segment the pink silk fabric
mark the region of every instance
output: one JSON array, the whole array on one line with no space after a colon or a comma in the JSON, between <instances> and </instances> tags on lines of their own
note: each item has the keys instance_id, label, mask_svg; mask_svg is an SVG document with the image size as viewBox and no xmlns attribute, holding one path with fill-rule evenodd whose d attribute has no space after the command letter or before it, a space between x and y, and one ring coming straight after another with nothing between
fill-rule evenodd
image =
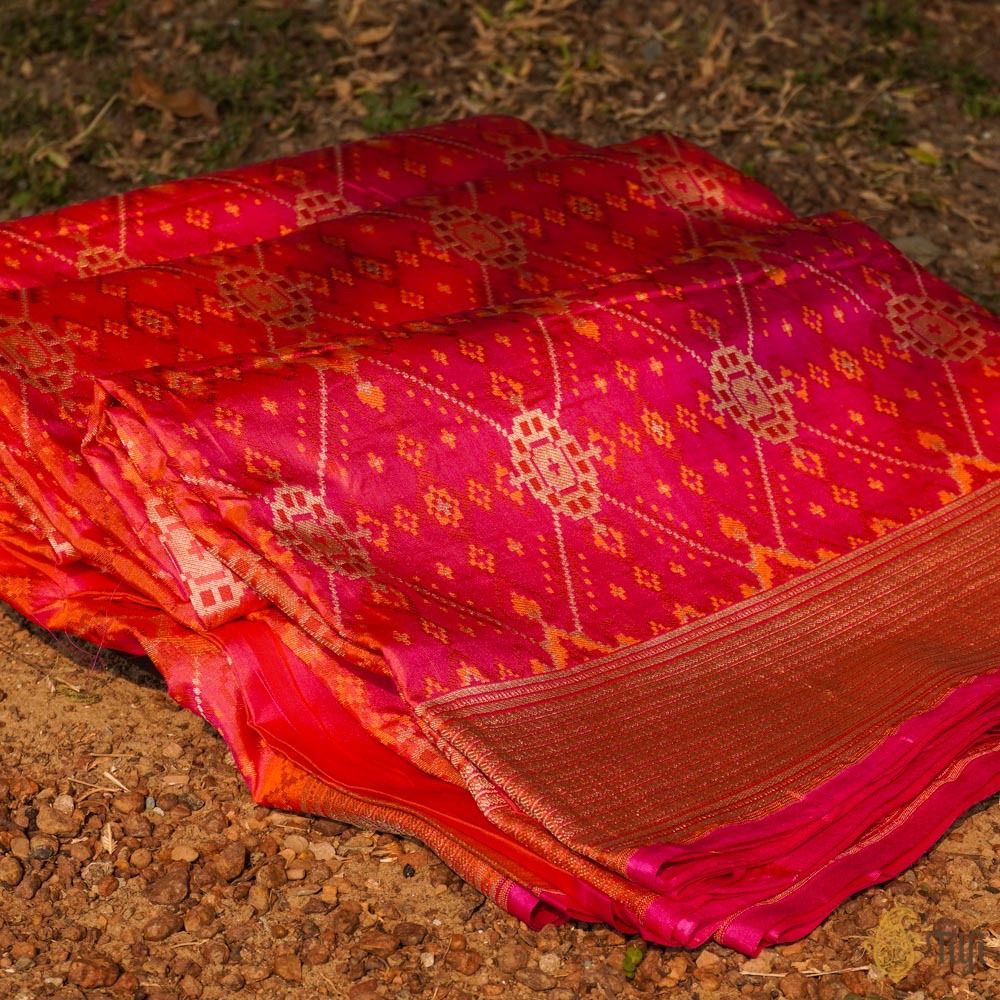
<instances>
[{"instance_id":1,"label":"pink silk fabric","mask_svg":"<svg viewBox=\"0 0 1000 1000\"><path fill-rule=\"evenodd\" d=\"M799 220L766 189L675 136L657 136L595 150L499 116L441 125L123 195L0 226L0 597L40 623L153 658L177 699L220 729L259 801L418 835L483 892L533 925L569 917L604 921L670 945L697 945L712 937L746 952L807 933L850 893L901 871L965 808L1000 788L997 634L981 622L983 599L996 598L996 319L844 213ZM740 714L749 693L776 713Z\"/></svg>"}]
</instances>

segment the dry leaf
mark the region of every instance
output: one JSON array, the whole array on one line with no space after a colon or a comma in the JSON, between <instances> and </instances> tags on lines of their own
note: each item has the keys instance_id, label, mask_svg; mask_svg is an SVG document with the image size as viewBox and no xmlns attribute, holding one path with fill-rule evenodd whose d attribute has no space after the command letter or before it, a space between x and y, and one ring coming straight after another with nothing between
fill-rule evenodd
<instances>
[{"instance_id":1,"label":"dry leaf","mask_svg":"<svg viewBox=\"0 0 1000 1000\"><path fill-rule=\"evenodd\" d=\"M321 38L326 41L333 41L342 38L340 30L334 25L330 23L315 24L314 29Z\"/></svg>"},{"instance_id":2,"label":"dry leaf","mask_svg":"<svg viewBox=\"0 0 1000 1000\"><path fill-rule=\"evenodd\" d=\"M167 91L142 71L137 69L133 73L129 82L130 93L136 102L148 105L169 114L184 118L203 117L212 122L218 122L218 117L214 103L206 96L191 88L182 88L173 92Z\"/></svg>"},{"instance_id":3,"label":"dry leaf","mask_svg":"<svg viewBox=\"0 0 1000 1000\"><path fill-rule=\"evenodd\" d=\"M31 158L31 162L36 162L40 160L47 160L53 165L62 170L67 170L71 162L63 153L52 147L44 147L36 152ZM71 688L79 693L80 689L68 684L64 686Z\"/></svg>"},{"instance_id":4,"label":"dry leaf","mask_svg":"<svg viewBox=\"0 0 1000 1000\"><path fill-rule=\"evenodd\" d=\"M365 0L352 0L351 6L344 18L346 23L349 27L353 27L359 15Z\"/></svg>"},{"instance_id":5,"label":"dry leaf","mask_svg":"<svg viewBox=\"0 0 1000 1000\"><path fill-rule=\"evenodd\" d=\"M375 45L387 39L393 32L395 28L395 24L388 25L364 29L354 36L353 41L356 46L365 47Z\"/></svg>"},{"instance_id":6,"label":"dry leaf","mask_svg":"<svg viewBox=\"0 0 1000 1000\"><path fill-rule=\"evenodd\" d=\"M979 153L975 150L969 150L967 154L969 159L981 166L994 171L1000 170L1000 162L992 159Z\"/></svg>"},{"instance_id":7,"label":"dry leaf","mask_svg":"<svg viewBox=\"0 0 1000 1000\"><path fill-rule=\"evenodd\" d=\"M154 105L162 101L164 94L163 88L137 68L130 77L129 86L131 96L138 102Z\"/></svg>"},{"instance_id":8,"label":"dry leaf","mask_svg":"<svg viewBox=\"0 0 1000 1000\"><path fill-rule=\"evenodd\" d=\"M914 146L907 147L906 152L911 158L920 163L932 166L939 165L941 158L940 150L928 143L921 142Z\"/></svg>"}]
</instances>

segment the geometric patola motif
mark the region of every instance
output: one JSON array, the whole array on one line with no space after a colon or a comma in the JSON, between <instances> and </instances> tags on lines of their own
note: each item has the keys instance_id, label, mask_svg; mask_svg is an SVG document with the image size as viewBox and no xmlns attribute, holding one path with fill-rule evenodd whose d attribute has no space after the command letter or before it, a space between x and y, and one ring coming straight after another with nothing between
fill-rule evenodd
<instances>
[{"instance_id":1,"label":"geometric patola motif","mask_svg":"<svg viewBox=\"0 0 1000 1000\"><path fill-rule=\"evenodd\" d=\"M771 374L757 364L749 355L735 347L722 347L712 354L709 366L717 409L758 437L777 443L789 440L796 436L796 420L789 395L791 385L787 382L778 383Z\"/></svg>"},{"instance_id":2,"label":"geometric patola motif","mask_svg":"<svg viewBox=\"0 0 1000 1000\"><path fill-rule=\"evenodd\" d=\"M944 361L964 361L979 354L985 345L986 332L982 319L974 308L968 305L960 307L921 295L906 294L892 297L886 305L886 312L899 341L903 346L912 348L920 353Z\"/></svg>"},{"instance_id":3,"label":"geometric patola motif","mask_svg":"<svg viewBox=\"0 0 1000 1000\"><path fill-rule=\"evenodd\" d=\"M556 512L577 520L593 516L601 508L595 461L600 458L600 451L594 446L584 448L575 437L560 426L558 422L539 409L518 415L509 436L511 447L511 459L516 473L511 483L516 487L525 486L534 497Z\"/></svg>"},{"instance_id":4,"label":"geometric patola motif","mask_svg":"<svg viewBox=\"0 0 1000 1000\"><path fill-rule=\"evenodd\" d=\"M329 510L320 496L309 490L293 487L280 487L267 502L273 514L276 532L280 541L304 557L339 575L354 579L371 576L375 572L370 557L362 542L370 536L365 529L352 531L342 517Z\"/></svg>"}]
</instances>

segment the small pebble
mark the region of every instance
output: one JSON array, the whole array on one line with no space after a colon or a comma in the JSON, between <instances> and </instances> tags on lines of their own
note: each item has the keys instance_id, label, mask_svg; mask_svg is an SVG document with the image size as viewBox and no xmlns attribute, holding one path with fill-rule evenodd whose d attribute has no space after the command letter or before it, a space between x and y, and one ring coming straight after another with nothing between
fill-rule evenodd
<instances>
[{"instance_id":1,"label":"small pebble","mask_svg":"<svg viewBox=\"0 0 1000 1000\"><path fill-rule=\"evenodd\" d=\"M275 956L274 961L274 970L277 975L289 982L297 983L301 983L303 977L301 961L297 955L291 954L283 954Z\"/></svg>"},{"instance_id":2,"label":"small pebble","mask_svg":"<svg viewBox=\"0 0 1000 1000\"><path fill-rule=\"evenodd\" d=\"M10 888L17 886L23 877L24 871L22 864L17 858L10 855L5 855L0 858L0 885Z\"/></svg>"},{"instance_id":3,"label":"small pebble","mask_svg":"<svg viewBox=\"0 0 1000 1000\"><path fill-rule=\"evenodd\" d=\"M202 995L202 986L194 976L189 973L183 976L180 983L180 990L183 996L194 999Z\"/></svg>"},{"instance_id":4,"label":"small pebble","mask_svg":"<svg viewBox=\"0 0 1000 1000\"><path fill-rule=\"evenodd\" d=\"M84 990L91 990L114 985L121 973L120 967L113 961L105 956L95 955L87 958L79 958L70 963L68 974L69 981Z\"/></svg>"},{"instance_id":5,"label":"small pebble","mask_svg":"<svg viewBox=\"0 0 1000 1000\"><path fill-rule=\"evenodd\" d=\"M365 952L382 957L388 957L400 947L400 940L392 935L372 929L364 932L359 936L357 944Z\"/></svg>"},{"instance_id":6,"label":"small pebble","mask_svg":"<svg viewBox=\"0 0 1000 1000\"><path fill-rule=\"evenodd\" d=\"M546 991L552 989L555 985L555 981L550 976L539 970L523 969L515 973L515 980L533 991L540 992Z\"/></svg>"},{"instance_id":7,"label":"small pebble","mask_svg":"<svg viewBox=\"0 0 1000 1000\"><path fill-rule=\"evenodd\" d=\"M143 938L148 941L161 941L179 930L183 924L180 916L170 913L160 913L153 916L143 927L142 932Z\"/></svg>"},{"instance_id":8,"label":"small pebble","mask_svg":"<svg viewBox=\"0 0 1000 1000\"><path fill-rule=\"evenodd\" d=\"M78 841L69 845L69 856L74 860L82 863L90 860L93 856L93 852L91 848L87 843Z\"/></svg>"},{"instance_id":9,"label":"small pebble","mask_svg":"<svg viewBox=\"0 0 1000 1000\"><path fill-rule=\"evenodd\" d=\"M209 863L218 876L225 881L233 881L241 875L246 867L247 851L244 845L233 841L218 853L210 856Z\"/></svg>"},{"instance_id":10,"label":"small pebble","mask_svg":"<svg viewBox=\"0 0 1000 1000\"><path fill-rule=\"evenodd\" d=\"M115 797L112 801L112 808L118 813L122 815L132 814L142 812L146 807L146 798L141 792L135 791L130 791Z\"/></svg>"},{"instance_id":11,"label":"small pebble","mask_svg":"<svg viewBox=\"0 0 1000 1000\"><path fill-rule=\"evenodd\" d=\"M152 854L148 849L142 848L138 848L129 856L129 862L132 867L137 870L143 870L149 866L152 862Z\"/></svg>"},{"instance_id":12,"label":"small pebble","mask_svg":"<svg viewBox=\"0 0 1000 1000\"><path fill-rule=\"evenodd\" d=\"M426 936L427 930L423 925L409 921L404 921L395 925L392 932L395 937L398 938L401 944L407 946L413 946L422 942Z\"/></svg>"},{"instance_id":13,"label":"small pebble","mask_svg":"<svg viewBox=\"0 0 1000 1000\"><path fill-rule=\"evenodd\" d=\"M302 952L302 956L303 964L312 967L324 965L330 960L330 952L328 948L320 942L312 942L305 946Z\"/></svg>"},{"instance_id":14,"label":"small pebble","mask_svg":"<svg viewBox=\"0 0 1000 1000\"><path fill-rule=\"evenodd\" d=\"M530 956L528 948L522 944L514 942L507 942L497 951L497 965L502 972L512 974L527 966Z\"/></svg>"},{"instance_id":15,"label":"small pebble","mask_svg":"<svg viewBox=\"0 0 1000 1000\"><path fill-rule=\"evenodd\" d=\"M697 969L712 973L721 972L725 969L725 961L717 955L710 951L704 950L697 958L695 964Z\"/></svg>"},{"instance_id":16,"label":"small pebble","mask_svg":"<svg viewBox=\"0 0 1000 1000\"><path fill-rule=\"evenodd\" d=\"M349 935L353 933L359 925L362 909L361 904L354 900L347 900L339 905L332 915L331 922L332 929L340 934Z\"/></svg>"},{"instance_id":17,"label":"small pebble","mask_svg":"<svg viewBox=\"0 0 1000 1000\"><path fill-rule=\"evenodd\" d=\"M82 825L82 814L77 811L68 812L57 809L49 805L43 805L39 808L35 824L40 833L71 837L78 835Z\"/></svg>"},{"instance_id":18,"label":"small pebble","mask_svg":"<svg viewBox=\"0 0 1000 1000\"><path fill-rule=\"evenodd\" d=\"M109 898L119 887L119 880L115 877L111 875L107 875L99 880L94 887L97 895L103 898Z\"/></svg>"},{"instance_id":19,"label":"small pebble","mask_svg":"<svg viewBox=\"0 0 1000 1000\"><path fill-rule=\"evenodd\" d=\"M201 945L200 952L205 963L211 965L225 965L230 961L231 955L231 951L228 945L223 941L216 939L206 941Z\"/></svg>"},{"instance_id":20,"label":"small pebble","mask_svg":"<svg viewBox=\"0 0 1000 1000\"><path fill-rule=\"evenodd\" d=\"M445 964L461 975L470 976L477 972L483 961L482 957L478 952L469 950L460 950L458 951L450 951L445 958Z\"/></svg>"},{"instance_id":21,"label":"small pebble","mask_svg":"<svg viewBox=\"0 0 1000 1000\"><path fill-rule=\"evenodd\" d=\"M184 929L190 933L196 933L203 930L211 925L216 918L216 911L209 903L202 903L187 911L184 917Z\"/></svg>"},{"instance_id":22,"label":"small pebble","mask_svg":"<svg viewBox=\"0 0 1000 1000\"><path fill-rule=\"evenodd\" d=\"M38 874L34 872L28 872L22 879L14 890L14 895L20 899L31 900L42 886L42 880Z\"/></svg>"},{"instance_id":23,"label":"small pebble","mask_svg":"<svg viewBox=\"0 0 1000 1000\"><path fill-rule=\"evenodd\" d=\"M295 854L299 854L305 852L309 849L309 841L300 834L290 834L284 838L283 844L286 849L290 850Z\"/></svg>"},{"instance_id":24,"label":"small pebble","mask_svg":"<svg viewBox=\"0 0 1000 1000\"><path fill-rule=\"evenodd\" d=\"M277 888L286 884L288 880L285 870L284 865L279 863L269 863L260 868L257 872L255 880L258 886L265 888Z\"/></svg>"},{"instance_id":25,"label":"small pebble","mask_svg":"<svg viewBox=\"0 0 1000 1000\"><path fill-rule=\"evenodd\" d=\"M164 875L150 884L146 891L147 898L152 902L163 905L173 905L181 902L187 897L189 890L189 873L186 865L182 865L169 871Z\"/></svg>"},{"instance_id":26,"label":"small pebble","mask_svg":"<svg viewBox=\"0 0 1000 1000\"><path fill-rule=\"evenodd\" d=\"M551 952L547 952L540 957L538 961L539 969L547 975L551 976L558 973L562 964L560 958L555 954Z\"/></svg>"},{"instance_id":27,"label":"small pebble","mask_svg":"<svg viewBox=\"0 0 1000 1000\"><path fill-rule=\"evenodd\" d=\"M259 913L265 913L270 909L271 903L270 890L260 885L252 885L247 896L248 903Z\"/></svg>"},{"instance_id":28,"label":"small pebble","mask_svg":"<svg viewBox=\"0 0 1000 1000\"><path fill-rule=\"evenodd\" d=\"M246 965L242 967L243 978L250 983L259 982L266 979L271 976L274 970L274 965L268 961L260 964L250 965Z\"/></svg>"},{"instance_id":29,"label":"small pebble","mask_svg":"<svg viewBox=\"0 0 1000 1000\"><path fill-rule=\"evenodd\" d=\"M796 971L788 974L778 981L777 986L782 996L791 1000L803 1000L809 995L808 991L809 981L805 976Z\"/></svg>"},{"instance_id":30,"label":"small pebble","mask_svg":"<svg viewBox=\"0 0 1000 1000\"><path fill-rule=\"evenodd\" d=\"M59 852L59 841L54 837L47 834L37 834L30 839L30 856L37 860L47 860Z\"/></svg>"}]
</instances>

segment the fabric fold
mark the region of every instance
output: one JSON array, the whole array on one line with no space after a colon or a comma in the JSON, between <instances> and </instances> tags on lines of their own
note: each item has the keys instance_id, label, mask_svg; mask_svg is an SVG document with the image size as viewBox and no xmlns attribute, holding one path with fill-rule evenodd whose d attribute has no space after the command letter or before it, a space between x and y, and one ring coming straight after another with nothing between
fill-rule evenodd
<instances>
[{"instance_id":1,"label":"fabric fold","mask_svg":"<svg viewBox=\"0 0 1000 1000\"><path fill-rule=\"evenodd\" d=\"M508 118L492 117L440 125L131 193L0 226L0 553L2 597L38 622L152 658L175 698L219 728L257 800L418 836L489 897L534 926L569 918L603 921L669 945L697 946L712 938L748 953L806 934L851 893L901 872L967 807L1000 789L1000 633L983 609L999 599L996 319L843 212L800 219L762 186L673 135L593 149Z\"/></svg>"}]
</instances>

